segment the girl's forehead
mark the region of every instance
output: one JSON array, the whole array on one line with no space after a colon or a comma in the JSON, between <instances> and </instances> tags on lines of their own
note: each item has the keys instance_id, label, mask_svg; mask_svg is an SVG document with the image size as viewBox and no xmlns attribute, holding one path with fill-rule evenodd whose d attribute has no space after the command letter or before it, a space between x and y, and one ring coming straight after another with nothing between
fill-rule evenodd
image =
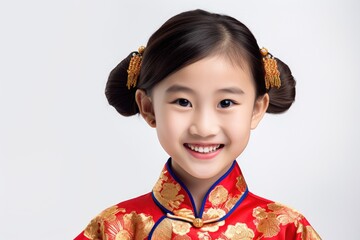
<instances>
[{"instance_id":1,"label":"girl's forehead","mask_svg":"<svg viewBox=\"0 0 360 240\"><path fill-rule=\"evenodd\" d=\"M225 56L219 55L212 55L199 60L184 67L173 73L163 80L176 79L179 77L200 78L206 77L207 78L214 78L218 77L223 78L227 77L232 76L231 79L237 79L237 77L245 78L251 78L251 72L249 67L247 63L243 61L236 61L229 58Z\"/></svg>"},{"instance_id":2,"label":"girl's forehead","mask_svg":"<svg viewBox=\"0 0 360 240\"><path fill-rule=\"evenodd\" d=\"M196 89L202 89L202 90L236 86L244 88L253 88L254 82L248 65L243 62L241 64L233 61L228 57L220 55L213 55L202 59L188 65L178 70L161 81L158 86L164 90L172 85L178 85L192 87Z\"/></svg>"}]
</instances>

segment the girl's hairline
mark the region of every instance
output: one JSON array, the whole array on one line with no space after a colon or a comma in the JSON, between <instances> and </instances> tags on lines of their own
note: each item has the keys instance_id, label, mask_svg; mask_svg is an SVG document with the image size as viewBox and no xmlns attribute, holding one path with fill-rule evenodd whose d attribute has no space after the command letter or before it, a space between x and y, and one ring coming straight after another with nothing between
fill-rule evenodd
<instances>
[{"instance_id":1,"label":"girl's hairline","mask_svg":"<svg viewBox=\"0 0 360 240\"><path fill-rule=\"evenodd\" d=\"M176 70L172 72L155 84L151 89L147 89L139 88L139 89L144 91L150 98L152 94L152 90L159 84L178 72L184 68L189 66L195 63L208 58L221 58L230 63L233 67L237 67L243 70L244 70L251 75L252 80L254 81L254 77L250 68L250 66L246 59L248 58L244 56L237 58L241 60L235 61L234 58L236 57L231 57L230 55L223 51L212 51L212 53L203 56L194 60L195 61L190 61L186 63L182 66ZM257 95L256 98L258 97Z\"/></svg>"}]
</instances>

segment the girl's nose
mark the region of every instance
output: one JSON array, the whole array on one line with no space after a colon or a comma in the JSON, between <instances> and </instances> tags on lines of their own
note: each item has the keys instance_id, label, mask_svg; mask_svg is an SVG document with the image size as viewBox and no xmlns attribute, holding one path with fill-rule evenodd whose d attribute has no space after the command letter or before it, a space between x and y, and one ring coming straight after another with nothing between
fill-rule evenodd
<instances>
[{"instance_id":1,"label":"girl's nose","mask_svg":"<svg viewBox=\"0 0 360 240\"><path fill-rule=\"evenodd\" d=\"M218 134L220 127L216 117L215 114L210 111L201 111L196 113L194 117L191 125L189 129L190 134L204 138L214 136Z\"/></svg>"}]
</instances>

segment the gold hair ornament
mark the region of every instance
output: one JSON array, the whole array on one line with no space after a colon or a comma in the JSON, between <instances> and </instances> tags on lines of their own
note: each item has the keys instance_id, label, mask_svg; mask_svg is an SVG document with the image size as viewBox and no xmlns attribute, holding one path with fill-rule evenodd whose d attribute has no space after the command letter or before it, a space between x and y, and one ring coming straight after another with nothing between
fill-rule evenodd
<instances>
[{"instance_id":1,"label":"gold hair ornament","mask_svg":"<svg viewBox=\"0 0 360 240\"><path fill-rule=\"evenodd\" d=\"M140 48L139 46L138 52L134 52L132 55L127 72L128 74L127 85L128 89L136 87L137 82L140 72L142 60L143 53L146 47L142 46Z\"/></svg>"},{"instance_id":2,"label":"gold hair ornament","mask_svg":"<svg viewBox=\"0 0 360 240\"><path fill-rule=\"evenodd\" d=\"M277 62L275 58L270 54L266 48L261 48L260 51L261 52L264 66L265 74L265 81L266 89L272 88L273 87L280 88L281 84L280 75L280 73L277 66Z\"/></svg>"}]
</instances>

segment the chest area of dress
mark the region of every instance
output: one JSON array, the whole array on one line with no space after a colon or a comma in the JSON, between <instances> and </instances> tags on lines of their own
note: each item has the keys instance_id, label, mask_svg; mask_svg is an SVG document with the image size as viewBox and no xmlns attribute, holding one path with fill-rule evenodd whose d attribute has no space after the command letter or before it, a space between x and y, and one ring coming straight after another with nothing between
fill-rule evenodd
<instances>
[{"instance_id":1,"label":"chest area of dress","mask_svg":"<svg viewBox=\"0 0 360 240\"><path fill-rule=\"evenodd\" d=\"M226 219L210 223L201 224L197 225L195 219L193 223L185 221L165 217L159 221L157 225L149 237L149 239L164 239L201 239L205 240L216 239L220 240L221 239L227 240L228 239L256 239L256 227L251 217L246 218L237 216L236 210L231 217L226 218ZM217 216L216 209L212 209L212 210Z\"/></svg>"}]
</instances>

